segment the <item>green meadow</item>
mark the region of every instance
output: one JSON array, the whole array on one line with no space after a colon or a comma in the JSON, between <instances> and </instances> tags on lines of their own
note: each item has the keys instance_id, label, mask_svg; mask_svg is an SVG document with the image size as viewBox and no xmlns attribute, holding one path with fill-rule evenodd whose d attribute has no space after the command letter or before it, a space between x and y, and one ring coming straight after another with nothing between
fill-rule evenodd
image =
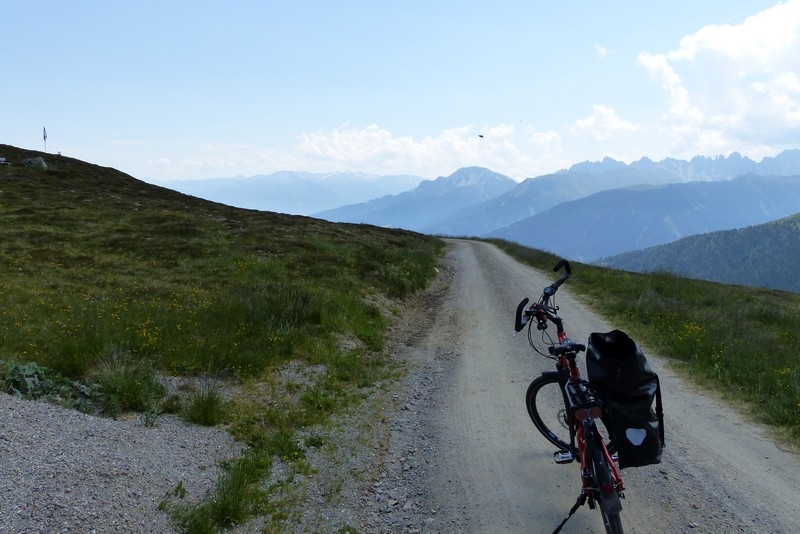
<instances>
[{"instance_id":1,"label":"green meadow","mask_svg":"<svg viewBox=\"0 0 800 534\"><path fill-rule=\"evenodd\" d=\"M303 451L296 433L302 428L323 423L333 414L361 399L362 391L397 373L383 351L392 305L425 286L435 274L443 243L414 233L231 208L147 184L122 173L61 156L46 155L48 170L35 170L15 163L0 169L0 384L8 392L29 398L42 397L85 411L113 417L135 412L149 425L168 412L200 424L223 425L248 448L244 457L225 466L216 491L198 506L182 505L182 487L163 506L184 530L198 532L238 523L255 514L280 514L259 484L277 457L303 468ZM275 378L291 361L299 369L323 369L306 383L285 385ZM14 163L39 154L0 145L0 153ZM175 378L184 385L172 393L165 388L163 377ZM241 393L232 397L223 393L232 386Z\"/></svg>"}]
</instances>

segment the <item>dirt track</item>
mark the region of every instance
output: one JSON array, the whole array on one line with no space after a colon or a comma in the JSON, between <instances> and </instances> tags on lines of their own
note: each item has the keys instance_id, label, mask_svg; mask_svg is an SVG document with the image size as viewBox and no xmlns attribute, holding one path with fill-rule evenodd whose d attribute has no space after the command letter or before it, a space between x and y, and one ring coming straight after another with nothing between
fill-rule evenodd
<instances>
[{"instance_id":1,"label":"dirt track","mask_svg":"<svg viewBox=\"0 0 800 534\"><path fill-rule=\"evenodd\" d=\"M529 419L523 402L530 380L552 363L532 352L524 335L513 337L513 316L517 303L525 296L535 298L555 277L550 273L542 274L520 264L489 244L450 240L447 257L451 280L425 331L408 349L409 358L426 367L440 369L423 406L414 408L422 419L415 436L408 436L408 429L395 432L395 440L417 440L419 451L407 461L417 466L414 484L425 485L422 512L406 528L427 532L551 532L566 515L579 493L577 465L556 465L552 459L553 447L538 434ZM627 489L622 518L627 533L723 533L736 532L791 533L800 529L800 462L795 454L783 451L771 441L769 431L750 422L722 402L680 381L661 359L643 347L655 370L660 374L664 400L667 448L661 465L622 471ZM568 283L559 291L558 302L571 338L584 341L591 331L608 331L614 328L571 297ZM567 524L562 533L601 532L600 513L582 507Z\"/></svg>"}]
</instances>

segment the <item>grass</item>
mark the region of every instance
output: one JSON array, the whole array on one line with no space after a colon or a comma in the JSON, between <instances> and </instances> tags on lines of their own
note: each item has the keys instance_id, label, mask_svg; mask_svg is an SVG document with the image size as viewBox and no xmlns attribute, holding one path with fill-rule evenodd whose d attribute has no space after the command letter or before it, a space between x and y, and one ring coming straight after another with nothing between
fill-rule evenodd
<instances>
[{"instance_id":1,"label":"grass","mask_svg":"<svg viewBox=\"0 0 800 534\"><path fill-rule=\"evenodd\" d=\"M252 457L246 457L222 467L213 492L204 500L192 503L181 503L187 493L181 482L177 485L172 495L160 503L159 509L170 514L180 530L189 534L215 533L221 528L230 527L242 523L254 514L261 512L266 504L266 495L257 484L269 468L269 464L259 460L254 461Z\"/></svg>"},{"instance_id":2,"label":"grass","mask_svg":"<svg viewBox=\"0 0 800 534\"><path fill-rule=\"evenodd\" d=\"M265 505L259 482L275 457L302 464L302 450L297 435L304 426L324 423L331 415L362 399L360 391L394 372L382 352L388 323L382 302L402 298L423 287L434 276L444 243L410 232L359 225L334 224L314 219L232 208L147 184L117 171L68 158L0 145L0 154L14 163L0 170L0 359L4 370L0 382L7 391L29 397L46 396L111 416L139 410L152 425L160 413L178 413L200 424L228 423L231 433L250 447L240 461L247 469L241 477L235 466L225 470L214 491L196 505L184 506L177 501L168 507L176 520L191 531L203 524L212 530L244 520L255 513L286 515ZM223 402L218 389L165 397L159 376L188 377L218 376L219 386L242 392ZM299 362L299 368L321 369L319 374L286 386L278 376L290 362ZM18 165L22 158L43 155L50 169L36 170Z\"/></svg>"},{"instance_id":3,"label":"grass","mask_svg":"<svg viewBox=\"0 0 800 534\"><path fill-rule=\"evenodd\" d=\"M101 362L96 372L96 380L99 384L105 400L104 413L112 417L116 417L127 412L137 412L146 413L155 411L166 390L158 380L154 366L151 361L141 358L136 358L128 353L115 352Z\"/></svg>"},{"instance_id":4,"label":"grass","mask_svg":"<svg viewBox=\"0 0 800 534\"><path fill-rule=\"evenodd\" d=\"M228 208L138 182L116 172L49 155L50 172L7 167L0 201L3 241L0 245L0 266L5 274L0 290L5 306L0 315L0 341L7 357L37 362L73 379L87 375L99 357L112 347L126 347L135 355L158 361L160 368L177 372L222 370L247 376L259 373L303 350L307 337L323 339L336 332L348 332L365 341L370 348L380 348L384 325L380 310L364 302L370 292L398 298L425 285L436 262L438 242L407 232L383 230L367 226L335 225L311 219Z\"/></svg>"},{"instance_id":5,"label":"grass","mask_svg":"<svg viewBox=\"0 0 800 534\"><path fill-rule=\"evenodd\" d=\"M214 382L207 384L199 391L193 393L189 398L183 412L184 418L188 421L195 424L206 426L215 426L225 421L227 417L227 404L221 392L221 386Z\"/></svg>"},{"instance_id":6,"label":"grass","mask_svg":"<svg viewBox=\"0 0 800 534\"><path fill-rule=\"evenodd\" d=\"M651 349L670 359L683 374L738 401L744 401L758 420L778 428L795 447L800 443L800 310L800 294L686 279L666 273L637 274L575 263L569 284L591 308L624 329ZM556 263L557 257L510 243L497 241L502 248L535 267L549 271Z\"/></svg>"}]
</instances>

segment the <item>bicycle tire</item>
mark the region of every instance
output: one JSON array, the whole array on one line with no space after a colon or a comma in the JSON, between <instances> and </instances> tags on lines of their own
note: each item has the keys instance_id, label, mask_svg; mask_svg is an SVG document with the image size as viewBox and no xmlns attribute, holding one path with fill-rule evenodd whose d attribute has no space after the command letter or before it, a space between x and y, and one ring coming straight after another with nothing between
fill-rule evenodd
<instances>
[{"instance_id":1,"label":"bicycle tire","mask_svg":"<svg viewBox=\"0 0 800 534\"><path fill-rule=\"evenodd\" d=\"M596 497L605 528L606 534L624 534L620 513L622 507L619 496L613 488L608 495L604 496L601 488L608 485L613 485L611 470L605 455L601 449L600 435L596 432L595 425L589 421L584 428L584 432L587 437L586 442L587 452L591 460L593 478L596 485Z\"/></svg>"},{"instance_id":2,"label":"bicycle tire","mask_svg":"<svg viewBox=\"0 0 800 534\"><path fill-rule=\"evenodd\" d=\"M569 427L563 394L557 374L548 373L538 377L531 382L526 393L526 406L530 417L534 425L541 434L561 451L570 451L570 440ZM606 439L606 447L610 453L614 454L616 450L612 442ZM605 436L611 436L599 419L597 424L603 425L601 430ZM577 450L573 449L572 453L577 454Z\"/></svg>"},{"instance_id":3,"label":"bicycle tire","mask_svg":"<svg viewBox=\"0 0 800 534\"><path fill-rule=\"evenodd\" d=\"M563 396L557 374L543 374L532 381L528 388L526 395L526 404L529 415L534 425L541 434L561 451L570 451L570 435L566 409L564 405Z\"/></svg>"}]
</instances>

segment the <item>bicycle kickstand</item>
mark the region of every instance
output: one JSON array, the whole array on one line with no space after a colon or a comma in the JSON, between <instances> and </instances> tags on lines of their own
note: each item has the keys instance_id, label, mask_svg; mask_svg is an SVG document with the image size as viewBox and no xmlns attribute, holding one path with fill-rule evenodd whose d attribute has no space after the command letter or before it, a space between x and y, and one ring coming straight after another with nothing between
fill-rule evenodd
<instances>
[{"instance_id":1,"label":"bicycle kickstand","mask_svg":"<svg viewBox=\"0 0 800 534\"><path fill-rule=\"evenodd\" d=\"M587 498L586 494L582 492L578 498L576 502L572 507L568 515L561 523L553 532L553 534L558 534L566 523L575 512L582 506L586 503Z\"/></svg>"}]
</instances>

